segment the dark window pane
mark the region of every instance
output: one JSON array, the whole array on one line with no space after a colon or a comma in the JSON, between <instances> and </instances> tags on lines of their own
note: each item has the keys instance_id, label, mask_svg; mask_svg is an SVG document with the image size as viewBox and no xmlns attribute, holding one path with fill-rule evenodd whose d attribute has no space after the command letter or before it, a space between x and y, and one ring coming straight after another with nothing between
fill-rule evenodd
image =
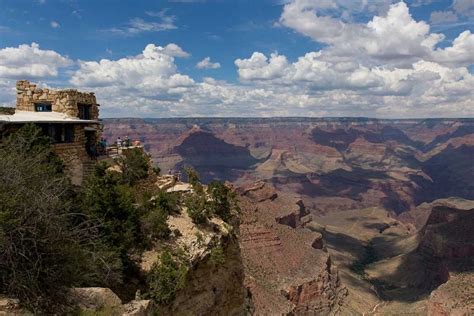
<instances>
[{"instance_id":1,"label":"dark window pane","mask_svg":"<svg viewBox=\"0 0 474 316\"><path fill-rule=\"evenodd\" d=\"M62 126L60 125L53 125L53 129L54 137L55 142L59 143L63 142L62 131Z\"/></svg>"},{"instance_id":2,"label":"dark window pane","mask_svg":"<svg viewBox=\"0 0 474 316\"><path fill-rule=\"evenodd\" d=\"M65 142L69 143L74 142L74 127L75 126L67 125L65 129Z\"/></svg>"},{"instance_id":3,"label":"dark window pane","mask_svg":"<svg viewBox=\"0 0 474 316\"><path fill-rule=\"evenodd\" d=\"M78 104L78 108L79 116L80 119L90 120L91 118L91 105L89 104Z\"/></svg>"},{"instance_id":4,"label":"dark window pane","mask_svg":"<svg viewBox=\"0 0 474 316\"><path fill-rule=\"evenodd\" d=\"M52 105L49 103L35 103L35 111L38 112L51 112L52 110Z\"/></svg>"},{"instance_id":5,"label":"dark window pane","mask_svg":"<svg viewBox=\"0 0 474 316\"><path fill-rule=\"evenodd\" d=\"M42 130L44 135L49 136L54 143L74 143L74 124L57 124L51 123L49 124L37 124Z\"/></svg>"}]
</instances>

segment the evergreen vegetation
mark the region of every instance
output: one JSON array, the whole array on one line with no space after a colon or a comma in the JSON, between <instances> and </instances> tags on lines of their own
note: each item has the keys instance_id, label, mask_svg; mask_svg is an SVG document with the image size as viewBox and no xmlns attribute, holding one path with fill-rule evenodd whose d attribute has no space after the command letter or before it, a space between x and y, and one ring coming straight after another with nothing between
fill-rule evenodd
<instances>
[{"instance_id":1,"label":"evergreen vegetation","mask_svg":"<svg viewBox=\"0 0 474 316\"><path fill-rule=\"evenodd\" d=\"M53 153L49 139L42 136L40 130L32 125L27 125L16 133L4 139L0 146L0 292L20 299L25 306L34 311L49 310L62 301L65 288L75 285L107 282L104 271L110 270L109 276L114 277L114 255L105 252L97 231L95 222L76 209L74 193L68 180L62 172L62 163Z\"/></svg>"},{"instance_id":2,"label":"evergreen vegetation","mask_svg":"<svg viewBox=\"0 0 474 316\"><path fill-rule=\"evenodd\" d=\"M189 216L195 224L201 225L207 223L211 216L208 206L208 202L205 195L195 193L188 196L185 201L185 205L187 208L187 212Z\"/></svg>"},{"instance_id":3,"label":"evergreen vegetation","mask_svg":"<svg viewBox=\"0 0 474 316\"><path fill-rule=\"evenodd\" d=\"M157 188L155 183L159 169L151 169L149 157L139 149L131 149L125 156L114 161L121 167L119 172L103 162L98 163L92 176L87 179L80 188L73 187L64 172L62 161L54 154L50 139L41 135L41 130L33 125L26 125L17 132L2 140L0 147L0 294L19 298L25 307L37 313L56 311L65 300L68 288L80 286L105 286L121 294L128 287L135 292L138 283L146 284L147 295L159 304L168 304L173 300L178 290L183 287L188 269L184 253L170 250L163 253L146 278L141 275L133 257L141 253L148 247L162 243L173 235L178 236L179 231L172 232L167 222L170 215L180 213L180 194L170 194ZM185 194L183 202L193 222L204 225L213 215L227 222L234 218L230 208L237 207L231 190L222 183L214 182L205 189L194 170L187 169L189 180L193 187L193 193ZM211 249L211 260L215 265L224 261L223 248L216 246Z\"/></svg>"},{"instance_id":4,"label":"evergreen vegetation","mask_svg":"<svg viewBox=\"0 0 474 316\"><path fill-rule=\"evenodd\" d=\"M232 219L233 215L232 212L238 209L236 201L236 197L234 192L228 187L221 182L213 181L208 185L207 192L210 196L209 207L211 212L215 215L223 220L223 221L228 222Z\"/></svg>"},{"instance_id":5,"label":"evergreen vegetation","mask_svg":"<svg viewBox=\"0 0 474 316\"><path fill-rule=\"evenodd\" d=\"M189 195L185 201L188 214L195 224L205 224L211 217L215 216L223 220L224 222L229 223L235 215L234 213L238 210L235 193L222 182L214 181L208 185L206 191L200 182L198 174L196 171L190 168L186 168L189 181L193 188L193 194Z\"/></svg>"},{"instance_id":6,"label":"evergreen vegetation","mask_svg":"<svg viewBox=\"0 0 474 316\"><path fill-rule=\"evenodd\" d=\"M166 250L161 255L158 263L154 265L148 277L149 291L148 296L160 304L167 304L173 301L178 290L184 287L186 278L187 270L186 264L182 260L181 258L174 258L168 250Z\"/></svg>"},{"instance_id":7,"label":"evergreen vegetation","mask_svg":"<svg viewBox=\"0 0 474 316\"><path fill-rule=\"evenodd\" d=\"M122 171L122 181L129 185L134 185L137 181L145 179L148 177L150 165L150 158L142 152L141 148L130 148L125 152L125 156L119 158L115 160L119 165Z\"/></svg>"}]
</instances>

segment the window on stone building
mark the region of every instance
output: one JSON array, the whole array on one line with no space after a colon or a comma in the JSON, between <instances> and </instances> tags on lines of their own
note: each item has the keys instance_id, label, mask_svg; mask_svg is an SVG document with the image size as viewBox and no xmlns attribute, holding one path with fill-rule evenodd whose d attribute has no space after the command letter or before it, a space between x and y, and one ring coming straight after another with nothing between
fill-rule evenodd
<instances>
[{"instance_id":1,"label":"window on stone building","mask_svg":"<svg viewBox=\"0 0 474 316\"><path fill-rule=\"evenodd\" d=\"M51 103L35 103L35 111L38 112L50 112L52 111L52 107Z\"/></svg>"},{"instance_id":2,"label":"window on stone building","mask_svg":"<svg viewBox=\"0 0 474 316\"><path fill-rule=\"evenodd\" d=\"M90 120L91 118L91 107L93 107L89 104L78 104L79 118L81 119Z\"/></svg>"},{"instance_id":3,"label":"window on stone building","mask_svg":"<svg viewBox=\"0 0 474 316\"><path fill-rule=\"evenodd\" d=\"M65 137L65 142L69 143L74 142L74 126L70 125L65 125L64 129Z\"/></svg>"},{"instance_id":4,"label":"window on stone building","mask_svg":"<svg viewBox=\"0 0 474 316\"><path fill-rule=\"evenodd\" d=\"M40 126L42 129L44 134L48 136L52 139L54 143L70 143L74 142L74 125L68 124L41 124Z\"/></svg>"}]
</instances>

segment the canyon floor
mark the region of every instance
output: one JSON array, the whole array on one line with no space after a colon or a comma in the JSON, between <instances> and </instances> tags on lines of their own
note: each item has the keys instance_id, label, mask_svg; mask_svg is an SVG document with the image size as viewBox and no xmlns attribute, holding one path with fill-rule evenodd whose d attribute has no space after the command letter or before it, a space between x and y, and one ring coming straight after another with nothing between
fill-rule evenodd
<instances>
[{"instance_id":1,"label":"canyon floor","mask_svg":"<svg viewBox=\"0 0 474 316\"><path fill-rule=\"evenodd\" d=\"M157 165L165 172L175 172L186 166L196 168L204 182L219 179L232 183L239 194L242 209L240 239L247 288L251 293L256 314L325 314L368 315L397 314L431 315L472 314L474 303L473 275L474 271L474 119L444 119L410 120L277 118L271 119L105 119L104 135L111 141L118 136L141 140Z\"/></svg>"}]
</instances>

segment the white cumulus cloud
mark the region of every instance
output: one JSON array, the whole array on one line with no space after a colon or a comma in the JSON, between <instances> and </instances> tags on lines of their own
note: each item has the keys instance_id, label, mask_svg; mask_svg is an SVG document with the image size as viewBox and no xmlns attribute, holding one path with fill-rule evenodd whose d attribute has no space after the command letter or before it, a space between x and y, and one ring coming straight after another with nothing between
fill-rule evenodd
<instances>
[{"instance_id":1,"label":"white cumulus cloud","mask_svg":"<svg viewBox=\"0 0 474 316\"><path fill-rule=\"evenodd\" d=\"M68 58L52 50L44 50L36 43L32 43L31 45L25 44L20 45L17 47L7 47L0 50L0 79L37 78L56 77L58 74L61 68L70 66L73 62Z\"/></svg>"},{"instance_id":2,"label":"white cumulus cloud","mask_svg":"<svg viewBox=\"0 0 474 316\"><path fill-rule=\"evenodd\" d=\"M189 86L195 83L190 77L177 73L177 68L174 62L174 57L184 57L188 55L177 44L169 44L164 47L148 44L144 49L142 53L133 57L123 58L116 60L103 59L98 62L92 61L79 61L79 69L71 76L71 83L78 86L91 87L115 87L131 89L144 92L149 91L163 92L170 91L175 88Z\"/></svg>"},{"instance_id":3,"label":"white cumulus cloud","mask_svg":"<svg viewBox=\"0 0 474 316\"><path fill-rule=\"evenodd\" d=\"M395 118L400 117L447 117L474 116L473 100L474 82L472 67L474 60L474 35L469 29L448 40L443 33L434 33L427 22L414 19L407 5L402 2L393 4L389 1L339 0L295 0L285 1L278 24L322 44L319 50L309 51L296 58L276 52L268 54L252 51L233 60L240 83L233 83L208 77L201 80L194 79L177 67L176 59L191 56L181 46L173 43L161 46L150 43L135 55L116 59L80 60L75 63L76 68L70 74L69 83L77 88L96 92L103 116L121 116L160 117L184 116L362 116ZM45 80L58 75L62 68L70 66L72 61L57 52L40 49L35 43L0 49L0 102L14 99L14 80L25 76ZM469 2L456 0L449 9L463 22L469 13ZM217 68L221 65L207 57L196 64L197 69ZM162 19L154 23L165 22L166 11L147 12L148 17ZM455 18L436 13L431 16L431 23ZM354 22L358 14L368 14L372 14L366 23ZM461 15L460 9L468 10Z\"/></svg>"},{"instance_id":4,"label":"white cumulus cloud","mask_svg":"<svg viewBox=\"0 0 474 316\"><path fill-rule=\"evenodd\" d=\"M434 47L445 37L441 34L430 33L430 25L423 21L415 21L410 14L407 5L401 2L391 5L388 11L382 15L373 17L367 24L355 23L347 23L333 17L320 15L318 11L320 1L302 0L296 0L284 6L280 20L281 24L307 36L318 42L329 45L328 51L335 56L363 57L395 63L406 62L429 55Z\"/></svg>"},{"instance_id":5,"label":"white cumulus cloud","mask_svg":"<svg viewBox=\"0 0 474 316\"><path fill-rule=\"evenodd\" d=\"M211 62L210 57L207 57L197 63L196 66L199 69L217 69L221 67L220 63L218 62Z\"/></svg>"}]
</instances>

